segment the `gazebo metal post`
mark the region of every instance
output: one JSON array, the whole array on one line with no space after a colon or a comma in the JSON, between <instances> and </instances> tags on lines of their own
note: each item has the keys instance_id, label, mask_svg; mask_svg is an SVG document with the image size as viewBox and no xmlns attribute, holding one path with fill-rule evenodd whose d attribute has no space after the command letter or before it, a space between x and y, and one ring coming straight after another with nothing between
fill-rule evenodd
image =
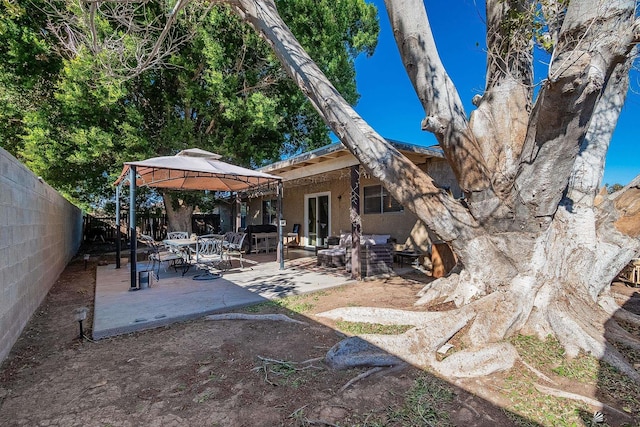
<instances>
[{"instance_id":1,"label":"gazebo metal post","mask_svg":"<svg viewBox=\"0 0 640 427\"><path fill-rule=\"evenodd\" d=\"M277 184L277 206L278 228L278 237L277 256L279 263L279 269L284 271L284 259L283 236L283 206L282 202L283 198L283 184L280 179Z\"/></svg>"},{"instance_id":2,"label":"gazebo metal post","mask_svg":"<svg viewBox=\"0 0 640 427\"><path fill-rule=\"evenodd\" d=\"M115 211L116 219L116 269L119 269L121 266L120 258L121 254L121 244L120 213L120 198L121 184L116 185L116 213Z\"/></svg>"},{"instance_id":3,"label":"gazebo metal post","mask_svg":"<svg viewBox=\"0 0 640 427\"><path fill-rule=\"evenodd\" d=\"M136 197L136 166L130 164L130 205L129 209L130 211L129 215L130 221L129 227L130 239L130 270L131 274L130 283L130 291L137 290L137 244L136 221L136 205L135 201Z\"/></svg>"}]
</instances>

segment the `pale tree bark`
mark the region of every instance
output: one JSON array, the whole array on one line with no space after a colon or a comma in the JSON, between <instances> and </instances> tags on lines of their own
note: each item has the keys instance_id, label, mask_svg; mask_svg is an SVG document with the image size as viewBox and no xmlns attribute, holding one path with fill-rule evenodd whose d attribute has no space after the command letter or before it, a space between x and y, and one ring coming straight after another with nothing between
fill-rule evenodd
<instances>
[{"instance_id":1,"label":"pale tree bark","mask_svg":"<svg viewBox=\"0 0 640 427\"><path fill-rule=\"evenodd\" d=\"M278 16L272 2L234 1L235 9L271 43L281 63L340 138L372 174L388 184L391 193L451 244L465 267L459 273L433 283L423 291L420 303L454 301L458 310L425 316L431 320L397 337L367 336L372 342L419 365L433 367L448 376L478 375L509 367L515 361L514 350L500 341L518 331L557 336L572 357L582 350L602 358L638 380L640 376L606 340L604 326L610 314L598 308L595 301L615 276L612 268L605 266L616 254L627 261L640 247L638 240L626 239L630 249L627 253L618 245L607 243L607 252L598 242L594 207L574 211L561 204L571 177L585 184L584 168L575 162L579 153L597 153L612 127L602 123L614 123L620 111L605 103L619 104L624 98L615 99L614 90L627 92L622 77L633 45L633 33L611 37L624 21L632 29L634 2L620 2L588 8L569 5L557 45L550 76L533 104L532 93L531 54L524 39L497 33L488 37L489 48L494 50L488 64L487 88L472 123L467 122L458 96L439 59L421 2L386 2L401 55L427 115L422 127L434 132L469 198L468 210L434 191L430 178L412 168L352 111L304 52ZM466 326L469 348L438 363L435 350ZM498 24L513 9L524 11L523 2L488 2L490 27L497 32L506 28ZM390 314L349 308L329 314L351 320L383 321ZM397 322L415 322L415 313L392 313ZM510 29L517 36L531 30L526 26ZM615 339L636 342L629 334L619 333ZM592 281L594 264L597 268L598 284ZM618 66L623 68L618 78L614 73ZM579 191L578 185L570 185L571 192ZM604 164L587 167L601 169Z\"/></svg>"},{"instance_id":2,"label":"pale tree bark","mask_svg":"<svg viewBox=\"0 0 640 427\"><path fill-rule=\"evenodd\" d=\"M471 115L470 127L482 150L482 155L491 174L490 179L496 192L503 201L507 196L518 167L518 161L526 136L529 116L532 107L533 87L533 55L530 37L531 20L509 21L510 14L526 15L531 7L531 1L499 1L491 0L486 2L487 28L487 61L486 86L483 94L474 98L473 103L478 107ZM509 23L505 29L505 21Z\"/></svg>"},{"instance_id":3,"label":"pale tree bark","mask_svg":"<svg viewBox=\"0 0 640 427\"><path fill-rule=\"evenodd\" d=\"M437 53L436 47L422 0L404 0L396 1L386 0L385 2L397 44L400 50L404 65L426 113L421 127L435 134L464 192L482 191L489 187L488 174L480 148L473 135L469 133L467 119L462 102Z\"/></svg>"},{"instance_id":4,"label":"pale tree bark","mask_svg":"<svg viewBox=\"0 0 640 427\"><path fill-rule=\"evenodd\" d=\"M191 203L186 203L182 200L167 193L162 194L168 221L168 231L185 231L191 234L192 232L192 225L191 218L194 211L194 207Z\"/></svg>"},{"instance_id":5,"label":"pale tree bark","mask_svg":"<svg viewBox=\"0 0 640 427\"><path fill-rule=\"evenodd\" d=\"M528 133L520 160L520 169L513 185L513 197L523 202L515 214L529 223L532 215L539 219L540 225L548 222L556 210L573 170L573 166L602 90L617 65L627 58L632 49L635 3L631 1L589 1L573 1L569 3L547 81L541 89L532 113Z\"/></svg>"},{"instance_id":6,"label":"pale tree bark","mask_svg":"<svg viewBox=\"0 0 640 427\"><path fill-rule=\"evenodd\" d=\"M595 203L608 144L626 95L629 68L640 31L632 0L546 1L541 12L550 19L548 38L553 55L548 74L534 100L531 22L527 22L527 14L538 10L536 1L487 0L487 71L485 93L474 101L477 108L468 120L459 96L440 59L422 0L385 0L403 62L426 113L421 127L435 134L468 199L464 202L454 200L434 184L433 180L393 148L349 106L306 53L279 16L273 0L219 0L230 6L270 44L282 65L341 141L405 208L415 213L438 237L450 243L460 262L454 274L433 282L418 295L425 311L413 312L352 308L336 309L324 315L347 320L412 324L416 327L399 336L366 336L369 341L420 366L430 367L448 376L473 376L511 367L518 355L504 339L518 332L557 336L571 357L583 351L602 358L640 382L640 375L608 341L621 341L634 348L640 348L640 340L625 332L611 317L616 310L607 289L618 270L640 251L640 230L634 226L640 219L640 177L622 191ZM462 330L466 348L439 362L435 351ZM429 312L429 304L452 300L457 308L444 312ZM640 316L617 313L616 317L640 323Z\"/></svg>"}]
</instances>

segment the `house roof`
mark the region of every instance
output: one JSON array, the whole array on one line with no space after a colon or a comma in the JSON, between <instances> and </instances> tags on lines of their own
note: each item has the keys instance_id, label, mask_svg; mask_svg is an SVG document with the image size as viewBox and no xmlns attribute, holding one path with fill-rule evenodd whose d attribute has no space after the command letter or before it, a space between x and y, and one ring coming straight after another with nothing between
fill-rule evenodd
<instances>
[{"instance_id":1,"label":"house roof","mask_svg":"<svg viewBox=\"0 0 640 427\"><path fill-rule=\"evenodd\" d=\"M359 162L355 157L340 141L320 148L297 155L292 157L263 167L257 170L279 176L287 180L292 180L336 171L348 167L359 164ZM423 164L430 158L445 158L442 151L438 146L427 147L386 139L389 143L416 164Z\"/></svg>"}]
</instances>

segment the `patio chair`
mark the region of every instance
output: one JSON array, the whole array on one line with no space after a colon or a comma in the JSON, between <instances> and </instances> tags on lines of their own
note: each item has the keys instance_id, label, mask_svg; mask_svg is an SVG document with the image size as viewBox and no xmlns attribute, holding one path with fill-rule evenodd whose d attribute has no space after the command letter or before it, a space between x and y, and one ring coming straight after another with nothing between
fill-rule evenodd
<instances>
[{"instance_id":1,"label":"patio chair","mask_svg":"<svg viewBox=\"0 0 640 427\"><path fill-rule=\"evenodd\" d=\"M189 239L189 236L188 232L180 231L174 231L172 232L168 232L166 238L166 240ZM178 254L180 254L180 250L178 249L174 246L166 245L165 243L164 247L169 251Z\"/></svg>"},{"instance_id":2,"label":"patio chair","mask_svg":"<svg viewBox=\"0 0 640 427\"><path fill-rule=\"evenodd\" d=\"M232 265L231 262L232 257L237 256L239 260L241 268L244 268L244 260L243 256L246 252L244 245L245 241L247 237L247 233L229 233L225 234L225 239L223 243L223 249L230 266Z\"/></svg>"},{"instance_id":3,"label":"patio chair","mask_svg":"<svg viewBox=\"0 0 640 427\"><path fill-rule=\"evenodd\" d=\"M300 246L300 238L299 234L300 228L300 224L295 224L293 225L292 232L288 233L285 237L285 243L284 245L288 253L289 248L292 247L296 248Z\"/></svg>"},{"instance_id":4,"label":"patio chair","mask_svg":"<svg viewBox=\"0 0 640 427\"><path fill-rule=\"evenodd\" d=\"M163 250L161 245L150 236L146 235L140 235L139 241L150 249L150 252L148 258L152 263L151 269L155 272L156 280L160 279L159 271L161 263L167 263L165 267L165 271L170 264L177 271L178 267L182 266L185 262L182 254L175 253L167 250Z\"/></svg>"},{"instance_id":5,"label":"patio chair","mask_svg":"<svg viewBox=\"0 0 640 427\"><path fill-rule=\"evenodd\" d=\"M223 271L228 269L229 261L224 259L223 254L223 242L218 235L204 235L198 237L196 241L196 245L195 249L191 249L192 253L192 261L196 268L207 271L207 274L195 276L194 280L206 280L221 277ZM213 272L214 269L219 271Z\"/></svg>"},{"instance_id":6,"label":"patio chair","mask_svg":"<svg viewBox=\"0 0 640 427\"><path fill-rule=\"evenodd\" d=\"M190 237L189 236L188 232L180 231L174 231L172 232L168 232L167 235L167 239L187 239Z\"/></svg>"}]
</instances>

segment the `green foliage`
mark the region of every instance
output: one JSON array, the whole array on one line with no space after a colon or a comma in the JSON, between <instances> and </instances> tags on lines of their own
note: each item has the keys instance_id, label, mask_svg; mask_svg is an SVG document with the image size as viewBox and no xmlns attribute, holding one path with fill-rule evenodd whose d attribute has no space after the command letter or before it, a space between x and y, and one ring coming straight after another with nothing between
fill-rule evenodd
<instances>
[{"instance_id":1,"label":"green foliage","mask_svg":"<svg viewBox=\"0 0 640 427\"><path fill-rule=\"evenodd\" d=\"M355 335L368 334L375 334L396 335L401 334L414 327L411 325L386 325L369 323L359 322L336 321L336 327L341 331Z\"/></svg>"},{"instance_id":2,"label":"green foliage","mask_svg":"<svg viewBox=\"0 0 640 427\"><path fill-rule=\"evenodd\" d=\"M449 426L453 425L449 419L449 415L444 408L453 401L455 394L450 386L443 381L430 375L425 374L416 379L411 389L407 394L404 407L389 411L388 415L390 424L395 425L426 425Z\"/></svg>"},{"instance_id":3,"label":"green foliage","mask_svg":"<svg viewBox=\"0 0 640 427\"><path fill-rule=\"evenodd\" d=\"M533 2L523 2L507 0L501 0L509 10L500 25L501 36L504 41L501 53L507 56L522 49L528 50L532 40L538 48L547 53L551 53L555 47L555 42L552 37L553 27L558 25L558 15L563 15L568 5L568 0L562 0L550 2L544 0Z\"/></svg>"},{"instance_id":4,"label":"green foliage","mask_svg":"<svg viewBox=\"0 0 640 427\"><path fill-rule=\"evenodd\" d=\"M52 42L41 31L47 18L41 8L43 4L37 1L18 0L14 1L3 0L0 4L0 145L17 157L23 145L22 137L25 133L24 122L24 115L37 109L51 94L55 77L60 68L61 58L57 56L52 48Z\"/></svg>"},{"instance_id":5,"label":"green foliage","mask_svg":"<svg viewBox=\"0 0 640 427\"><path fill-rule=\"evenodd\" d=\"M608 194L612 194L624 188L623 184L615 183L611 185L607 184L605 184L606 189Z\"/></svg>"},{"instance_id":6,"label":"green foliage","mask_svg":"<svg viewBox=\"0 0 640 427\"><path fill-rule=\"evenodd\" d=\"M328 128L283 70L266 43L226 7L215 6L207 13L208 4L194 1L179 17L171 33L174 38L195 35L179 52L164 59L168 67L150 70L130 79L117 78L107 72L121 65L107 48L95 56L82 46L73 57L63 59L55 54L56 48L45 36L46 16L26 12L26 1L2 2L0 24L0 82L7 83L0 88L0 144L20 158L35 172L75 201L88 207L113 192L110 184L120 172L123 162L159 155L172 155L185 148L196 147L219 153L228 161L247 166L258 166L298 151L323 145L328 142ZM360 53L372 53L376 43L378 28L376 7L359 0L342 0L337 2L304 0L294 2L280 1L278 5L289 26L345 97L353 103L357 100L354 59ZM123 56L130 65L139 40L98 15L97 36L105 38L116 36L123 40ZM143 26L166 19L162 3L147 4L146 13L136 16L136 24ZM68 11L78 13L82 10L76 5ZM84 24L79 19L75 24L80 29ZM196 202L198 198L180 194ZM115 7L104 3L103 8Z\"/></svg>"}]
</instances>

